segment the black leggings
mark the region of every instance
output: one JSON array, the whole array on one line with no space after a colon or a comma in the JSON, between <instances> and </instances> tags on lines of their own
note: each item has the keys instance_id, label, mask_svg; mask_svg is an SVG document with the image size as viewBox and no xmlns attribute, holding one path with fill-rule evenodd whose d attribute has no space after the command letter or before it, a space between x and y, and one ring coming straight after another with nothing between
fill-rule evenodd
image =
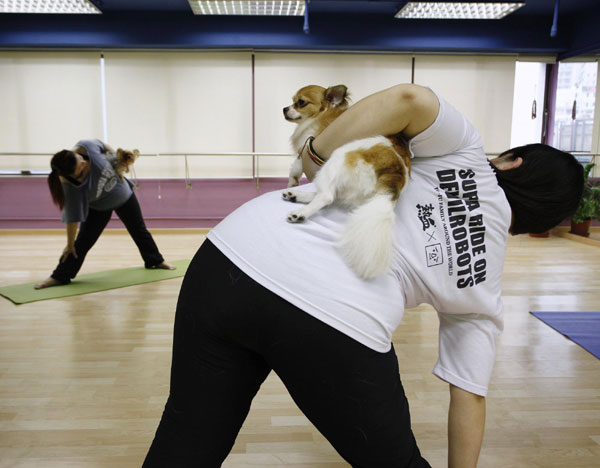
<instances>
[{"instance_id":1,"label":"black leggings","mask_svg":"<svg viewBox=\"0 0 600 468\"><path fill-rule=\"evenodd\" d=\"M298 406L345 460L356 468L402 468L431 467L421 456L410 427L409 408L400 379L396 355L393 349L386 353L376 352L307 314L266 289L244 274L207 239L189 266L180 291L175 320L170 395L143 468L219 468L227 456L248 413L252 399L271 370L276 372Z\"/></svg>"},{"instance_id":2,"label":"black leggings","mask_svg":"<svg viewBox=\"0 0 600 468\"><path fill-rule=\"evenodd\" d=\"M96 242L109 221L113 210L99 211L90 208L86 220L80 224L79 231L75 241L76 259L71 253L64 261L59 263L51 276L63 284L68 284L78 273L88 252ZM123 223L136 244L147 268L155 267L164 261L150 233L146 228L139 204L133 192L127 202L115 211Z\"/></svg>"}]
</instances>

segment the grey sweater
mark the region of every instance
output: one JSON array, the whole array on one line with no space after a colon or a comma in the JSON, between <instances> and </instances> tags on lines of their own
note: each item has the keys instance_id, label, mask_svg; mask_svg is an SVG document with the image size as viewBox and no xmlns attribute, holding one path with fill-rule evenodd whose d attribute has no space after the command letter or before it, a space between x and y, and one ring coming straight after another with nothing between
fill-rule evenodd
<instances>
[{"instance_id":1,"label":"grey sweater","mask_svg":"<svg viewBox=\"0 0 600 468\"><path fill-rule=\"evenodd\" d=\"M118 176L110 162L105 158L106 148L100 140L81 140L75 145L85 148L89 157L90 171L85 180L79 185L75 185L69 182L63 182L62 186L65 196L65 203L62 214L62 221L66 223L81 222L86 220L90 208L100 211L105 211L118 208L127 202L133 193L129 184Z\"/></svg>"}]
</instances>

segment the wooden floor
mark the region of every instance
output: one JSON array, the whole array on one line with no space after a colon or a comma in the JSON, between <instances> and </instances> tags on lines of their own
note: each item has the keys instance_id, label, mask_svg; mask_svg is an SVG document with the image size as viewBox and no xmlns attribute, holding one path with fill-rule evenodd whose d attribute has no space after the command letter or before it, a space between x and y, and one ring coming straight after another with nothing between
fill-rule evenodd
<instances>
[{"instance_id":1,"label":"wooden floor","mask_svg":"<svg viewBox=\"0 0 600 468\"><path fill-rule=\"evenodd\" d=\"M139 468L154 434L168 391L173 318L181 278L87 295L16 306L0 297L0 468ZM488 420L480 468L600 468L600 361L529 314L529 310L564 311L600 311L600 248L553 236L543 240L522 236L510 239L504 281L506 324L488 399ZM279 379L272 374L261 388L225 467L274 467L319 468L348 467L295 406ZM421 449L434 468L446 466L446 416L448 400L447 386L430 374L437 357L437 318L430 306L409 310L394 337L402 375L410 403L414 430ZM37 232L12 234L0 231L0 286L46 278L64 245L64 233ZM135 248L126 232L105 233L86 261L81 273L141 264ZM167 260L191 258L204 238L202 232L159 231L154 235Z\"/></svg>"}]
</instances>

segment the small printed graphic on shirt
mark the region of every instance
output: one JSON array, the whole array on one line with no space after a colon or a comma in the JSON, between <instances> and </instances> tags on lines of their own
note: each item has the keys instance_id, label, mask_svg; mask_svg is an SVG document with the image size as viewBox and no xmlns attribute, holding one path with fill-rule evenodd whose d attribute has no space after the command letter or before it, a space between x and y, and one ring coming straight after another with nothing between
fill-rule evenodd
<instances>
[{"instance_id":1,"label":"small printed graphic on shirt","mask_svg":"<svg viewBox=\"0 0 600 468\"><path fill-rule=\"evenodd\" d=\"M456 286L460 289L476 286L486 280L486 259L485 230L484 217L480 209L475 172L471 169L447 169L436 172L440 185L434 188L437 194L440 216L448 261L448 273L450 277L456 274ZM447 199L447 205L444 201L444 192Z\"/></svg>"},{"instance_id":2,"label":"small printed graphic on shirt","mask_svg":"<svg viewBox=\"0 0 600 468\"><path fill-rule=\"evenodd\" d=\"M436 237L436 223L433 215L434 205L430 203L430 204L416 204L417 216L422 225L422 229L424 232L426 246L425 250L427 265L429 267L440 265L443 263L443 258L441 246Z\"/></svg>"},{"instance_id":3,"label":"small printed graphic on shirt","mask_svg":"<svg viewBox=\"0 0 600 468\"><path fill-rule=\"evenodd\" d=\"M437 243L432 245L427 245L425 249L426 250L427 266L431 267L443 264L443 253L441 244Z\"/></svg>"},{"instance_id":4,"label":"small printed graphic on shirt","mask_svg":"<svg viewBox=\"0 0 600 468\"><path fill-rule=\"evenodd\" d=\"M110 168L106 167L102 172L98 184L96 192L96 198L100 197L102 191L109 192L113 189L118 182L117 176L114 171Z\"/></svg>"}]
</instances>

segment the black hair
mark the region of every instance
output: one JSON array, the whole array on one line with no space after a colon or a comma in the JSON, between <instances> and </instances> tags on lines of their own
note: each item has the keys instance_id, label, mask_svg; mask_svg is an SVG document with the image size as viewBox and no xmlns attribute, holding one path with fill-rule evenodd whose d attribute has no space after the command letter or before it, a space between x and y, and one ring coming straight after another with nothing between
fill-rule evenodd
<instances>
[{"instance_id":1,"label":"black hair","mask_svg":"<svg viewBox=\"0 0 600 468\"><path fill-rule=\"evenodd\" d=\"M543 144L531 144L511 149L501 154L511 160L521 157L523 161L521 165L515 169L501 170L494 168L499 185L504 191L513 212L513 222L511 231L512 235L527 233L542 233L556 226L575 212L581 199L584 183L583 168L573 155Z\"/></svg>"},{"instance_id":2,"label":"black hair","mask_svg":"<svg viewBox=\"0 0 600 468\"><path fill-rule=\"evenodd\" d=\"M52 157L50 165L51 165L51 172L48 177L48 184L54 203L61 209L64 207L65 199L61 181L59 176L61 176L71 180L76 180L71 177L76 167L77 160L74 152L67 150L61 150Z\"/></svg>"}]
</instances>

